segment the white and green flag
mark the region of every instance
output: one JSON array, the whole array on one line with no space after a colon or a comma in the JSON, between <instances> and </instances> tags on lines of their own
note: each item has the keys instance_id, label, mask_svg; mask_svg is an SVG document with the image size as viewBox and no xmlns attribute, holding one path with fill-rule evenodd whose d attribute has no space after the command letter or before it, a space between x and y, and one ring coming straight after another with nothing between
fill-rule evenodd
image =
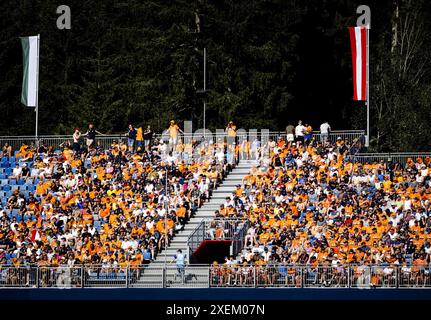
<instances>
[{"instance_id":1,"label":"white and green flag","mask_svg":"<svg viewBox=\"0 0 431 320\"><path fill-rule=\"evenodd\" d=\"M39 57L39 36L31 36L27 37L20 37L23 51L23 83L21 97L21 101L24 105L33 107L37 107L38 91L38 79Z\"/></svg>"}]
</instances>

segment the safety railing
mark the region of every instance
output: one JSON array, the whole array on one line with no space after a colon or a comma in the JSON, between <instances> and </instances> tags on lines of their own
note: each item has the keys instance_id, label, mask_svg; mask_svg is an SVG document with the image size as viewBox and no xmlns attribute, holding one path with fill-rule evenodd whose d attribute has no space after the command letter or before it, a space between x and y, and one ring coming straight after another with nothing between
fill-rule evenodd
<instances>
[{"instance_id":1,"label":"safety railing","mask_svg":"<svg viewBox=\"0 0 431 320\"><path fill-rule=\"evenodd\" d=\"M234 240L241 238L241 231L248 226L249 222L248 220L240 219L215 219L211 220L205 220L205 239L214 240Z\"/></svg>"},{"instance_id":2,"label":"safety railing","mask_svg":"<svg viewBox=\"0 0 431 320\"><path fill-rule=\"evenodd\" d=\"M431 152L406 152L404 153L359 153L355 155L351 155L347 156L347 160L364 164L370 164L383 161L383 162L388 163L386 162L398 163L402 165L405 165L409 159L416 161L417 158L422 158L423 161L426 157L431 157Z\"/></svg>"},{"instance_id":3,"label":"safety railing","mask_svg":"<svg viewBox=\"0 0 431 320\"><path fill-rule=\"evenodd\" d=\"M354 265L320 265L316 266L308 265L267 264L251 266L246 264L238 266L228 266L226 264L212 266L210 272L210 287L264 287L309 288L355 288L360 289L383 288L431 288L431 266L370 266L362 265L358 266Z\"/></svg>"},{"instance_id":4,"label":"safety railing","mask_svg":"<svg viewBox=\"0 0 431 320\"><path fill-rule=\"evenodd\" d=\"M231 255L236 256L241 251L244 246L244 238L250 222L248 220L240 219L213 219L211 220L203 220L193 231L188 238L189 257L191 257L195 251L204 240L231 240Z\"/></svg>"},{"instance_id":5,"label":"safety railing","mask_svg":"<svg viewBox=\"0 0 431 320\"><path fill-rule=\"evenodd\" d=\"M206 229L205 222L206 221L202 220L189 236L187 240L187 245L189 249L188 259L192 256L194 252L205 239L206 237Z\"/></svg>"},{"instance_id":6,"label":"safety railing","mask_svg":"<svg viewBox=\"0 0 431 320\"><path fill-rule=\"evenodd\" d=\"M72 135L40 135L36 138L35 136L0 136L0 145L3 146L6 142L16 151L23 143L27 145L36 144L37 141L42 142L47 146L53 146L55 149L67 141L73 143ZM270 139L275 140L281 137L287 138L285 132L253 129L251 130L239 130L237 136L235 143L239 144L245 140L252 142L256 138L265 143ZM204 135L197 131L194 133L187 133L178 135L181 141L199 141L206 140L213 144L224 143L227 139L226 133L217 132L210 134L206 134L204 139ZM350 142L364 135L364 130L336 130L329 133L328 138L331 141L335 141L339 137L346 141ZM119 134L112 134L96 135L95 143L104 148L108 148L114 141L119 142L127 142L127 137L125 133ZM319 131L313 131L312 136L315 140L320 141L323 137ZM166 137L166 134L154 134L153 139L162 139L168 142L169 138ZM80 142L85 145L83 136Z\"/></svg>"},{"instance_id":7,"label":"safety railing","mask_svg":"<svg viewBox=\"0 0 431 320\"><path fill-rule=\"evenodd\" d=\"M192 265L178 266L174 264L160 266L156 264L143 265L115 266L96 265L92 266L61 266L57 267L41 266L0 266L0 289L11 288L176 288L243 287L255 288L266 287L295 288L355 288L360 289L383 288L431 288L431 265L421 265L316 265L267 264L253 265L245 263L230 265Z\"/></svg>"}]
</instances>

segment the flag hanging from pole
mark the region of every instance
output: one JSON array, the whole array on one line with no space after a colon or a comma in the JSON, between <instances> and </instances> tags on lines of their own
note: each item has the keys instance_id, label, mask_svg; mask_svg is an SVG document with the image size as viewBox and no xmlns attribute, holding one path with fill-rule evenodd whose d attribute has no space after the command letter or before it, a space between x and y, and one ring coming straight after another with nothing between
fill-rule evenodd
<instances>
[{"instance_id":1,"label":"flag hanging from pole","mask_svg":"<svg viewBox=\"0 0 431 320\"><path fill-rule=\"evenodd\" d=\"M368 30L367 27L349 27L350 41L352 53L353 78L354 94L353 100L367 100L367 40L368 42L367 35Z\"/></svg>"},{"instance_id":2,"label":"flag hanging from pole","mask_svg":"<svg viewBox=\"0 0 431 320\"><path fill-rule=\"evenodd\" d=\"M23 79L21 97L21 101L24 105L32 107L36 107L37 103L38 79L39 50L39 42L38 36L32 36L28 37L20 37L23 51Z\"/></svg>"}]
</instances>

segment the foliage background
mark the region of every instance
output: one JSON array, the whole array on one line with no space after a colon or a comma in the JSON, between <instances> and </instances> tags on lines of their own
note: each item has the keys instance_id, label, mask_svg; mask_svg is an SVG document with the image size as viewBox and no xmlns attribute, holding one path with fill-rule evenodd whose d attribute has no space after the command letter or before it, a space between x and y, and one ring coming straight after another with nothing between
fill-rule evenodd
<instances>
[{"instance_id":1,"label":"foliage background","mask_svg":"<svg viewBox=\"0 0 431 320\"><path fill-rule=\"evenodd\" d=\"M197 91L203 89L203 47L207 47L207 125L210 129L223 128L229 120L235 120L241 128L266 128L282 131L287 124L302 119L317 128L324 119L328 120L334 129L365 129L365 106L352 100L352 79L350 47L347 27L356 25L356 7L363 3L351 0L140 0L68 0L66 4L53 0L1 0L0 5L0 135L34 134L34 111L20 104L22 73L22 57L19 36L41 34L40 87L40 134L70 134L73 127L86 127L89 122L94 122L99 131L113 133L126 131L127 124L150 124L158 131L166 127L169 119L192 120L195 128L202 127L202 97ZM431 91L430 70L430 4L425 0L381 0L368 2L372 12L371 49L371 105L372 149L379 151L401 151L430 150ZM72 30L58 30L56 8L62 4L70 5L72 16ZM196 16L200 18L200 31L197 27Z\"/></svg>"}]
</instances>

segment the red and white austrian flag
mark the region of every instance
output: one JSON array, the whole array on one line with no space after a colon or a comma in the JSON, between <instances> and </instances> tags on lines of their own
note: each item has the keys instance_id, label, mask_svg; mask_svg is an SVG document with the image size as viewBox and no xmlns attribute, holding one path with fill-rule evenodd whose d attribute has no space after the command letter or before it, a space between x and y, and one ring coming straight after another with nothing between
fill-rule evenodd
<instances>
[{"instance_id":1,"label":"red and white austrian flag","mask_svg":"<svg viewBox=\"0 0 431 320\"><path fill-rule=\"evenodd\" d=\"M368 42L367 33L367 27L349 27L350 40L352 53L353 78L354 92L354 100L367 100L367 58L367 40Z\"/></svg>"}]
</instances>

